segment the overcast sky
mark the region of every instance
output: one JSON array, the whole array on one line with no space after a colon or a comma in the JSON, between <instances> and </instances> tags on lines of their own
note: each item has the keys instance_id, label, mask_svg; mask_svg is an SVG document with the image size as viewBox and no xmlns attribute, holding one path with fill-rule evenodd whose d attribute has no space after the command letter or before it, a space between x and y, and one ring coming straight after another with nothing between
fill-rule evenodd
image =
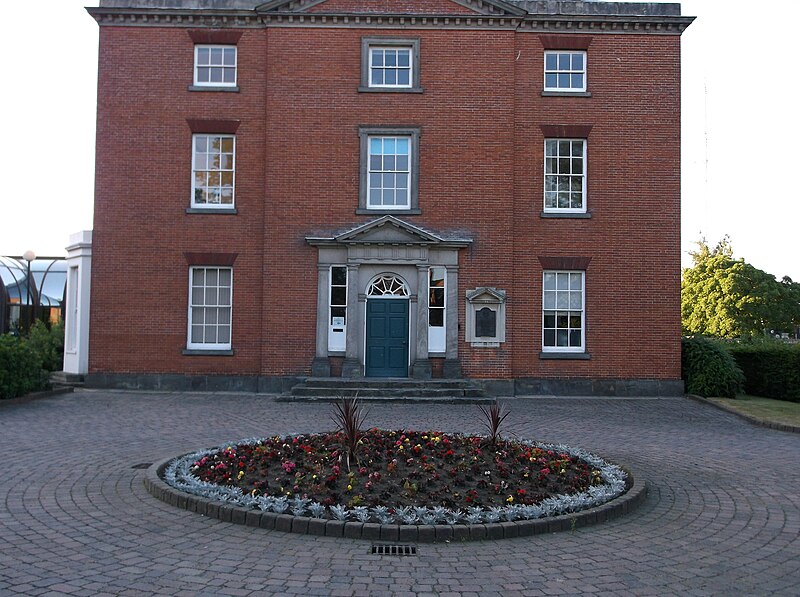
<instances>
[{"instance_id":1,"label":"overcast sky","mask_svg":"<svg viewBox=\"0 0 800 597\"><path fill-rule=\"evenodd\" d=\"M682 36L683 78L682 246L685 266L691 264L687 253L702 235L713 245L726 234L730 235L736 255L780 278L786 274L800 282L800 260L795 239L800 225L800 198L791 173L800 166L800 120L792 81L797 70L794 27L800 18L800 0L771 0L766 11L745 0L685 0L682 13L699 17ZM0 212L0 255L19 255L30 248L40 255L63 255L70 233L92 227L98 26L82 7L98 3L75 0L41 0L34 2L12 2L2 8L7 26L0 39L4 65L4 109L9 136L0 151L5 187Z\"/></svg>"}]
</instances>

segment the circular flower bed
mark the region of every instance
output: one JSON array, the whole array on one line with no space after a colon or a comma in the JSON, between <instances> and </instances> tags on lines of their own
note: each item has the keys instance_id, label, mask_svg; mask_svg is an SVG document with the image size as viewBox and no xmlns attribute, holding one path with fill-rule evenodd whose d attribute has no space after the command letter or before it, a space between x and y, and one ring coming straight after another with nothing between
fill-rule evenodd
<instances>
[{"instance_id":1,"label":"circular flower bed","mask_svg":"<svg viewBox=\"0 0 800 597\"><path fill-rule=\"evenodd\" d=\"M211 499L272 512L314 517L386 524L469 524L539 518L583 510L606 502L622 494L626 488L626 474L620 468L582 450L564 446L521 441L490 440L485 437L443 433L370 429L362 434L355 454L348 454L344 433L330 433L249 439L190 454L172 461L165 471L165 481L177 489Z\"/></svg>"}]
</instances>

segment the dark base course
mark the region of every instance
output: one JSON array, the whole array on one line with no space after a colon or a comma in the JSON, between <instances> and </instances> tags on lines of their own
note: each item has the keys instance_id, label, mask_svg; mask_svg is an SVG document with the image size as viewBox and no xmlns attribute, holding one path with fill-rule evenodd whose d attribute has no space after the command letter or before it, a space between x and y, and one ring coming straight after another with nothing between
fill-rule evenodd
<instances>
[{"instance_id":1,"label":"dark base course","mask_svg":"<svg viewBox=\"0 0 800 597\"><path fill-rule=\"evenodd\" d=\"M481 524L435 525L410 525L349 522L273 513L250 509L208 499L181 491L167 484L163 479L164 472L174 456L150 465L146 472L144 484L148 492L157 498L171 505L223 521L271 530L319 536L339 537L377 541L392 541L425 543L459 541L494 540L573 530L577 528L613 520L633 511L647 497L647 484L642 480L635 479L627 468L622 466L627 474L626 493L602 505L579 512L538 519Z\"/></svg>"}]
</instances>

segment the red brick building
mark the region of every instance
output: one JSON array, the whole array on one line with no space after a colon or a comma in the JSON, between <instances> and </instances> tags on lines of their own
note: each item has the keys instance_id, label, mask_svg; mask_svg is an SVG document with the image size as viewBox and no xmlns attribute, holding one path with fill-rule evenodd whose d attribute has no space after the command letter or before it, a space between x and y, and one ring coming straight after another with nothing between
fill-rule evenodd
<instances>
[{"instance_id":1,"label":"red brick building","mask_svg":"<svg viewBox=\"0 0 800 597\"><path fill-rule=\"evenodd\" d=\"M100 7L88 9L100 25L96 187L88 383L101 387L283 389L305 376L386 377L468 377L502 393L680 394L680 35L693 18L680 16L680 5L535 0L101 0Z\"/></svg>"}]
</instances>

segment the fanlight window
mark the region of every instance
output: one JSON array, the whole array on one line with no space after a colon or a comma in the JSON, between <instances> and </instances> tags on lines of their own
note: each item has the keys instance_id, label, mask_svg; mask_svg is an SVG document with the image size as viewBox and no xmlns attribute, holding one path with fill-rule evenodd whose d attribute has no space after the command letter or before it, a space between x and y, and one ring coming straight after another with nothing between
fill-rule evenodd
<instances>
[{"instance_id":1,"label":"fanlight window","mask_svg":"<svg viewBox=\"0 0 800 597\"><path fill-rule=\"evenodd\" d=\"M399 277L391 275L381 275L372 282L369 287L367 292L368 296L377 297L381 296L388 297L392 296L403 297L409 296L408 290L404 282Z\"/></svg>"}]
</instances>

